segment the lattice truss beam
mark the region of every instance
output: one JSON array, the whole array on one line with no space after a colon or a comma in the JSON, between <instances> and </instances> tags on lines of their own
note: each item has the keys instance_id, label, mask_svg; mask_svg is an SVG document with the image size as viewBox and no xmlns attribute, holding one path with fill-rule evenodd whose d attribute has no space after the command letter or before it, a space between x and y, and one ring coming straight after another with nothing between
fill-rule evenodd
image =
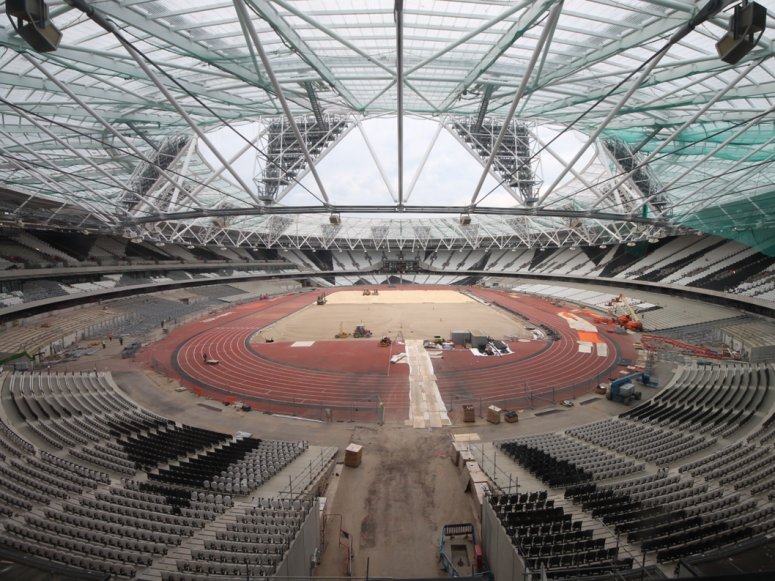
<instances>
[{"instance_id":1,"label":"lattice truss beam","mask_svg":"<svg viewBox=\"0 0 775 581\"><path fill-rule=\"evenodd\" d=\"M57 52L34 54L8 23L0 26L0 181L12 194L3 202L15 219L55 226L131 232L135 236L287 244L414 247L496 244L577 244L655 236L665 225L736 229L775 228L770 198L775 191L775 100L775 39L770 27L755 39L753 49L735 66L720 62L714 44L728 29L728 13L717 14L671 45L665 45L705 4L691 0L645 0L625 3L606 0L521 0L506 3L457 0L406 3L402 9L399 45L394 2L342 3L338 0L245 0L184 3L159 0L86 0L91 17L68 2L49 0L50 16L64 36ZM292 223L306 225L303 236L276 230L286 216L260 214L265 206L292 208L293 192L311 171L319 189L311 194L326 211L345 213L338 184L321 185L316 168L364 119L396 114L399 88L405 114L441 122L480 163L494 153L490 175L509 196L496 210L536 210L536 216L511 216L530 227L517 232L505 216L489 214L481 199L459 208L473 216L468 229L448 217L422 220L382 218L383 225L349 216L336 228L307 217L291 216ZM404 185L390 175L393 163L383 163L378 170L401 214L413 211L407 203L421 171ZM561 131L571 125L590 156L574 155L546 138L543 127ZM226 156L212 139L217 130L229 131L239 150ZM558 208L582 213L572 226L548 214ZM257 158L255 176L236 169L245 154ZM544 174L549 161L562 165L560 177ZM431 144L419 167L434 167ZM245 216L214 216L225 209L245 210ZM132 224L140 217L159 221L152 228ZM471 199L472 191L453 191L454 200ZM503 141L496 152L492 146L503 128ZM247 129L257 123L257 136Z\"/></svg>"},{"instance_id":2,"label":"lattice truss beam","mask_svg":"<svg viewBox=\"0 0 775 581\"><path fill-rule=\"evenodd\" d=\"M316 106L317 115L297 119L296 124L303 138L303 144L299 143L284 117L269 122L259 143L259 153L256 160L261 169L260 173L254 180L258 189L258 197L263 203L272 204L278 202L303 179L310 169L303 154L302 147L306 147L312 158L316 160L322 159L329 150L347 134L353 125L351 120L341 116L323 115ZM317 99L312 99L313 103L317 104Z\"/></svg>"},{"instance_id":3,"label":"lattice truss beam","mask_svg":"<svg viewBox=\"0 0 775 581\"><path fill-rule=\"evenodd\" d=\"M516 217L489 217L481 222L463 225L458 220L447 217L439 217L430 224L419 224L400 220L380 221L364 219L356 220L357 228L344 229L342 225L328 222L310 222L307 217L283 215L265 216L259 225L252 225L249 229L237 220L218 218L202 219L196 223L164 222L133 226L124 230L124 237L165 244L236 246L300 249L409 251L452 249L503 249L533 247L556 248L560 247L613 245L649 241L680 233L680 229L668 226L637 222L610 222L593 219L575 218L566 219L524 216Z\"/></svg>"},{"instance_id":4,"label":"lattice truss beam","mask_svg":"<svg viewBox=\"0 0 775 581\"><path fill-rule=\"evenodd\" d=\"M536 147L526 122L513 120L508 125L497 151L489 173L521 204L528 207L534 207L541 181L538 175L539 157L535 155ZM502 131L504 125L496 120L482 118L486 105L486 101L476 118L461 117L451 121L449 127L468 151L484 165L485 160L492 154L498 134Z\"/></svg>"}]
</instances>

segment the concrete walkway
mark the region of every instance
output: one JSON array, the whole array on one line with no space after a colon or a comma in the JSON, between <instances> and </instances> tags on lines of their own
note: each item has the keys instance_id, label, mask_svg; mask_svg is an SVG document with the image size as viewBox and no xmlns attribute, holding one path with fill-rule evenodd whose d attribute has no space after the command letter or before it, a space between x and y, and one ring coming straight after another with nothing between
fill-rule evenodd
<instances>
[{"instance_id":1,"label":"concrete walkway","mask_svg":"<svg viewBox=\"0 0 775 581\"><path fill-rule=\"evenodd\" d=\"M438 428L451 425L445 404L441 397L436 381L431 359L423 346L423 340L410 339L405 341L405 349L410 367L410 418L407 423L415 428Z\"/></svg>"}]
</instances>

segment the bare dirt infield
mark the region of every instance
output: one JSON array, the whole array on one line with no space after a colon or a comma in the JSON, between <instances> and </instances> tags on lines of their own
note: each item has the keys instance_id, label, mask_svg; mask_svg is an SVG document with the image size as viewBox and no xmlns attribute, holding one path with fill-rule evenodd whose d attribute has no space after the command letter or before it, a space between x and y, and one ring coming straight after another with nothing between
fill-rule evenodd
<instances>
[{"instance_id":1,"label":"bare dirt infield","mask_svg":"<svg viewBox=\"0 0 775 581\"><path fill-rule=\"evenodd\" d=\"M328 305L352 304L359 305L384 304L454 304L475 303L476 301L462 293L452 290L380 290L378 294L363 295L363 290L344 290L327 295Z\"/></svg>"},{"instance_id":2,"label":"bare dirt infield","mask_svg":"<svg viewBox=\"0 0 775 581\"><path fill-rule=\"evenodd\" d=\"M524 322L504 312L476 301L456 291L380 291L379 296L363 296L361 291L341 291L327 295L328 303L322 306L313 304L276 322L253 337L253 342L263 342L268 338L277 341L315 341L330 340L342 329L351 333L357 324L364 324L376 337L387 336L395 338L400 332L404 338L423 339L438 336L449 338L451 331L479 331L483 334L498 339L509 337L527 338L531 335L526 331Z\"/></svg>"}]
</instances>

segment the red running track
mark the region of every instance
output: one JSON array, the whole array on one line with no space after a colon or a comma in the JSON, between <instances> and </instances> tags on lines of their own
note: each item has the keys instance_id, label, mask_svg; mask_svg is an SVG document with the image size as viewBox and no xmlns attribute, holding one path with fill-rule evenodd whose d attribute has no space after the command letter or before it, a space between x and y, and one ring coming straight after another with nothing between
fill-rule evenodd
<instances>
[{"instance_id":1,"label":"red running track","mask_svg":"<svg viewBox=\"0 0 775 581\"><path fill-rule=\"evenodd\" d=\"M224 314L196 322L178 330L148 352L159 362L160 356L168 361L161 361L163 368L169 362L171 369L187 387L225 401L248 401L279 413L313 411L309 415L320 416L322 408L341 409L375 412L379 401L383 402L386 408L408 410L408 365L392 365L388 376L388 353L376 346L376 341L368 341L373 358L384 357L384 364L379 365L379 371L359 371L364 355L357 349L343 349L339 342L316 342L313 347L297 349L307 355L308 365L287 363L269 359L261 354L271 350L273 344L261 346L249 345L250 337L258 330L308 305L316 299L312 294L300 294L238 307ZM339 361L338 370L315 368L316 361ZM219 360L218 366L204 363L205 352L209 358Z\"/></svg>"},{"instance_id":2,"label":"red running track","mask_svg":"<svg viewBox=\"0 0 775 581\"><path fill-rule=\"evenodd\" d=\"M150 349L143 350L139 357L173 375L193 391L225 401L242 400L271 411L321 417L323 407L335 410L356 410L360 417L374 417L378 402L383 402L387 419L405 419L408 413L408 365L389 365L390 350L378 347L376 340L317 341L312 347L294 348L288 343L250 344L250 338L256 331L310 304L316 298L311 294L299 294L235 307L224 313L180 327ZM550 395L554 387L559 400L570 396L572 392L590 389L598 377L610 372L617 360L613 339L600 334L610 349L607 357L579 352L575 333L558 314L560 308L539 299L524 297L515 298L503 292L475 289L475 293L484 299L515 309L536 324L550 325L563 337L541 351L541 343L514 343L517 354L499 358L473 357L466 351L445 353L445 358L433 361L442 398L449 404L478 401L503 405L525 397L525 386L534 394ZM206 365L203 360L203 353L221 362L217 365Z\"/></svg>"},{"instance_id":3,"label":"red running track","mask_svg":"<svg viewBox=\"0 0 775 581\"><path fill-rule=\"evenodd\" d=\"M521 313L533 323L547 325L557 331L562 338L551 343L549 347L541 352L512 363L509 355L497 359L501 365L488 365L490 358L473 358L469 369L463 370L450 365L443 359L434 363L437 380L442 397L447 404L477 401L508 403L524 403L529 394L545 398L567 399L590 389L616 365L618 346L624 357L633 357L634 349L615 343L613 339L603 334L598 335L608 345L608 354L604 357L591 353L583 353L579 351L576 332L570 328L566 320L558 315L563 310L567 312L570 308L563 309L541 299L519 295L512 295L499 291L475 289L474 294L492 303L497 303Z\"/></svg>"}]
</instances>

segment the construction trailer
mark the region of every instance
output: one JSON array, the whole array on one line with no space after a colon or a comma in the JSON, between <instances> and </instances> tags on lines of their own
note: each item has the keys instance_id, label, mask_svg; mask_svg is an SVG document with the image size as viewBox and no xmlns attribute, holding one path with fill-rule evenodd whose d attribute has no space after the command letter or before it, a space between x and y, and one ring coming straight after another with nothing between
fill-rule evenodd
<instances>
[{"instance_id":1,"label":"construction trailer","mask_svg":"<svg viewBox=\"0 0 775 581\"><path fill-rule=\"evenodd\" d=\"M612 380L606 389L606 395L607 399L628 404L634 400L639 401L642 396L641 392L637 390L634 381L638 381L643 385L649 387L658 387L658 383L648 372L639 372Z\"/></svg>"}]
</instances>

